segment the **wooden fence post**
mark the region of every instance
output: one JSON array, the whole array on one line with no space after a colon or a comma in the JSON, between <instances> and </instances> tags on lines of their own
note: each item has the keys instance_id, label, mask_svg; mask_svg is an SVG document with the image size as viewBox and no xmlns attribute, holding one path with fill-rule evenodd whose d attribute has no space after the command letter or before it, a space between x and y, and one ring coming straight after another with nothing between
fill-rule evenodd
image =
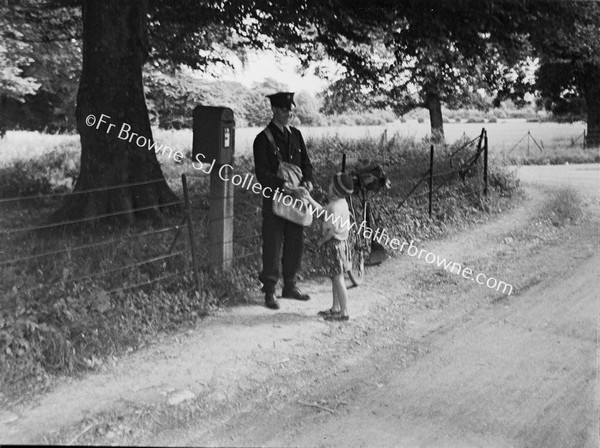
<instances>
[{"instance_id":1,"label":"wooden fence post","mask_svg":"<svg viewBox=\"0 0 600 448\"><path fill-rule=\"evenodd\" d=\"M486 131L484 139L484 165L483 170L484 190L484 196L488 197L488 140L487 131Z\"/></svg>"},{"instance_id":2,"label":"wooden fence post","mask_svg":"<svg viewBox=\"0 0 600 448\"><path fill-rule=\"evenodd\" d=\"M429 178L429 208L428 210L429 214L430 219L432 215L432 205L433 183L433 174L434 152L434 145L432 144L430 148L430 157Z\"/></svg>"}]
</instances>

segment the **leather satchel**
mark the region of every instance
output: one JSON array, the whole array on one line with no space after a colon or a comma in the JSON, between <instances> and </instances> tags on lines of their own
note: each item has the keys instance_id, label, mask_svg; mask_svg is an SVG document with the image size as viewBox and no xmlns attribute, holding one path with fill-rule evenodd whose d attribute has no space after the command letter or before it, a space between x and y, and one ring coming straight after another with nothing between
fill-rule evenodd
<instances>
[{"instance_id":1,"label":"leather satchel","mask_svg":"<svg viewBox=\"0 0 600 448\"><path fill-rule=\"evenodd\" d=\"M308 209L306 200L299 201L290 194L285 193L277 199L273 198L273 213L277 216L303 226L311 226L313 217ZM275 142L272 134L270 128L265 128L264 132L275 151L279 162L277 176L290 184L294 188L299 188L303 175L300 167L291 163L283 161L280 151ZM285 205L283 199L287 196L291 197L292 203L289 205ZM288 198L286 202L291 202Z\"/></svg>"}]
</instances>

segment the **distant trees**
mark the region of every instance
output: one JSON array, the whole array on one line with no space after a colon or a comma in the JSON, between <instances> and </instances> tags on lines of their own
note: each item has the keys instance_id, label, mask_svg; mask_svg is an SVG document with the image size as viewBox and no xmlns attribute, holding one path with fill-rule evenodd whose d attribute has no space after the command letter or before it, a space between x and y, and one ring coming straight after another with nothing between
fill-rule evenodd
<instances>
[{"instance_id":1,"label":"distant trees","mask_svg":"<svg viewBox=\"0 0 600 448\"><path fill-rule=\"evenodd\" d=\"M258 127L267 125L272 116L269 99L265 96L275 92L291 90L289 86L269 78L250 87L245 86L237 82L216 80L200 80L189 70L185 72L167 73L163 71L154 70L145 76L145 82L150 113L154 123L164 128L192 128L192 109L198 105L217 105L230 107L234 111L237 127ZM295 99L297 107L295 111L296 124L310 126L322 124L323 119L316 98L307 92L296 92Z\"/></svg>"},{"instance_id":2,"label":"distant trees","mask_svg":"<svg viewBox=\"0 0 600 448\"><path fill-rule=\"evenodd\" d=\"M375 5L354 2L340 3L340 8L347 17L347 22L353 25L353 35L347 35L344 45L336 48L329 38L324 39L329 55L347 67L347 79L334 84L325 105L335 105L335 98L370 95L372 103L392 107L400 116L419 106L429 110L433 138L442 142L444 138L441 107L444 103L448 108L469 107L486 107L491 101L484 100L482 93L489 95L524 76L516 69L527 45L518 32L523 29L524 9L521 2L502 1L490 2L459 0L448 2L433 0L381 0ZM324 26L337 30L339 23L326 22Z\"/></svg>"},{"instance_id":3,"label":"distant trees","mask_svg":"<svg viewBox=\"0 0 600 448\"><path fill-rule=\"evenodd\" d=\"M18 127L22 128L55 131L73 129L75 116L74 112L76 91L81 67L80 29L77 25L79 17L71 12L67 13L62 8L48 8L44 2L17 1L0 3L0 105L0 124L8 128ZM65 34L53 27L69 29ZM38 14L45 17L38 22ZM32 14L30 8L35 8L36 13Z\"/></svg>"},{"instance_id":4,"label":"distant trees","mask_svg":"<svg viewBox=\"0 0 600 448\"><path fill-rule=\"evenodd\" d=\"M466 0L443 1L433 0L381 0L371 3L354 1L338 2L331 20L323 19L315 40L322 44L330 56L347 68L346 78L332 85L325 99L326 108L336 108L348 99L356 98L384 106L390 106L400 115L418 106L429 109L433 139L443 140L442 103L451 109L462 106L484 108L505 99L520 103L526 93L541 94L547 107L557 114L579 110L586 114L588 126L588 143L598 145L600 141L600 2L571 0L498 0L494 1ZM534 82L528 79L528 61L539 59L541 65ZM352 30L344 33L345 26Z\"/></svg>"},{"instance_id":5,"label":"distant trees","mask_svg":"<svg viewBox=\"0 0 600 448\"><path fill-rule=\"evenodd\" d=\"M3 105L0 111L0 118L8 128L16 128L54 132L71 131L75 129L75 111L77 87L81 70L81 51L78 41L72 42L45 42L28 44L26 48L21 51L21 55L27 58L27 65L17 63L12 65L12 71L19 67L20 75L15 79L28 82L36 87L34 89L22 84L18 90L21 95L15 96L0 93L0 97Z\"/></svg>"}]
</instances>

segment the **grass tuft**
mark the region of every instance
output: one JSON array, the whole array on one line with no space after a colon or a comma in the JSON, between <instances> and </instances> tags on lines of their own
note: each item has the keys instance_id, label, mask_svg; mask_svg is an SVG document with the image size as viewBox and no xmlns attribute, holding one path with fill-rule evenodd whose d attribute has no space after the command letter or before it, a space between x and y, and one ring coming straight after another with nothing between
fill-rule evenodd
<instances>
[{"instance_id":1,"label":"grass tuft","mask_svg":"<svg viewBox=\"0 0 600 448\"><path fill-rule=\"evenodd\" d=\"M549 220L554 225L558 227L576 223L583 216L583 201L578 191L571 187L564 187L553 192L548 200L542 205L541 218Z\"/></svg>"}]
</instances>

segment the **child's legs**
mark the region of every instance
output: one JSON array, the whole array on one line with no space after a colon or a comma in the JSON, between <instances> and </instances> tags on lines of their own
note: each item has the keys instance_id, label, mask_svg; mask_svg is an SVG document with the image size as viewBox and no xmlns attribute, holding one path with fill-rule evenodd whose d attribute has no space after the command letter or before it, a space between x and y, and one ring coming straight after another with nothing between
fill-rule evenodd
<instances>
[{"instance_id":1,"label":"child's legs","mask_svg":"<svg viewBox=\"0 0 600 448\"><path fill-rule=\"evenodd\" d=\"M344 274L340 273L333 277L332 278L332 283L334 299L334 308L335 306L336 298L341 314L344 315L348 315L347 306L347 291L345 283Z\"/></svg>"},{"instance_id":2,"label":"child's legs","mask_svg":"<svg viewBox=\"0 0 600 448\"><path fill-rule=\"evenodd\" d=\"M332 278L331 276L332 286L333 303L331 309L331 310L335 312L339 312L340 310L339 292L336 286L335 281L336 276L333 276Z\"/></svg>"}]
</instances>

